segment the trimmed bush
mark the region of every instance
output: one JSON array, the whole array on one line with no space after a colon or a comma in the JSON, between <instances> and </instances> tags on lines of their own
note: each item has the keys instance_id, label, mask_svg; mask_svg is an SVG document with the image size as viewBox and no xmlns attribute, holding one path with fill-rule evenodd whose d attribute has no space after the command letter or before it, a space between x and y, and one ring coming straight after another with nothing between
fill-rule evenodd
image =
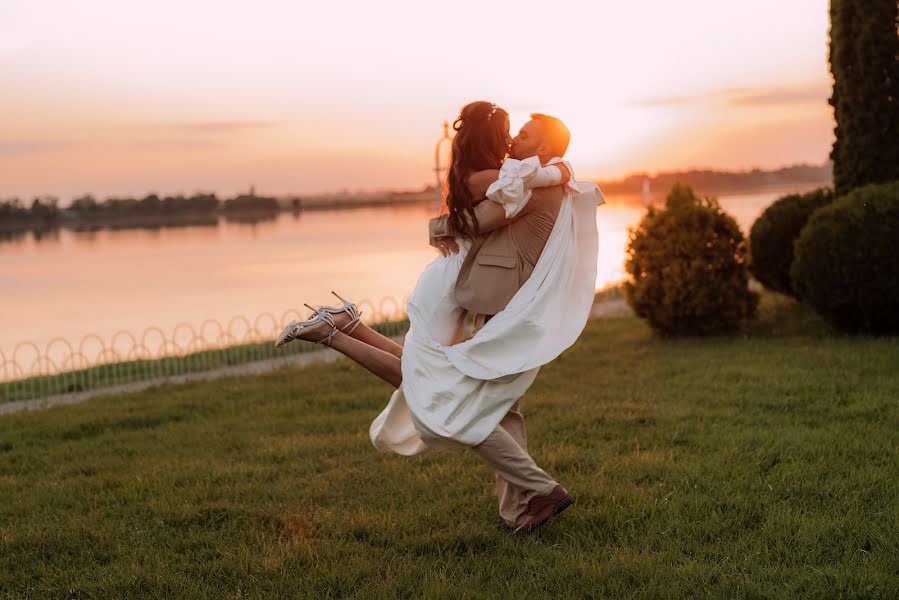
<instances>
[{"instance_id":1,"label":"trimmed bush","mask_svg":"<svg viewBox=\"0 0 899 600\"><path fill-rule=\"evenodd\" d=\"M630 229L626 269L630 277L624 286L626 299L637 315L647 320L655 331L665 335L699 335L732 332L754 315L759 297L748 289L747 251L745 239L734 218L723 212L714 198L699 199L690 187L675 184L669 192L664 210L650 208L637 227Z\"/></svg>"},{"instance_id":2,"label":"trimmed bush","mask_svg":"<svg viewBox=\"0 0 899 600\"><path fill-rule=\"evenodd\" d=\"M795 243L795 256L791 270L792 286L799 298L810 305L823 317L836 327L847 332L899 333L899 204L899 182L861 187L813 214Z\"/></svg>"},{"instance_id":3,"label":"trimmed bush","mask_svg":"<svg viewBox=\"0 0 899 600\"><path fill-rule=\"evenodd\" d=\"M824 188L804 194L793 194L782 197L768 207L754 223L750 231L750 271L757 280L771 290L790 295L794 295L791 281L790 270L793 259L793 245L801 230L813 212L833 202L834 198L832 190Z\"/></svg>"}]
</instances>

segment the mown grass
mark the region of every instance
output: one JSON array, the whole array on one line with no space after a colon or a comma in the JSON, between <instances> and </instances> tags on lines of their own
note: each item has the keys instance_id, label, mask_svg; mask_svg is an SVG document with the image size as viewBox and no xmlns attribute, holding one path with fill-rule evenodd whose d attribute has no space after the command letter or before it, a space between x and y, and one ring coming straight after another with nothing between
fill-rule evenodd
<instances>
[{"instance_id":1,"label":"mown grass","mask_svg":"<svg viewBox=\"0 0 899 600\"><path fill-rule=\"evenodd\" d=\"M534 458L575 494L578 503L537 535L519 539L497 528L491 475L472 453L427 454L409 458L376 453L367 439L368 425L387 400L391 389L348 362L258 376L157 388L133 395L96 399L84 404L0 418L0 597L9 598L763 598L895 598L899 589L899 342L895 339L850 338L830 333L814 316L782 299L766 297L762 320L745 336L673 341L656 338L636 319L628 317L592 321L576 346L543 370L523 403Z\"/></svg>"}]
</instances>

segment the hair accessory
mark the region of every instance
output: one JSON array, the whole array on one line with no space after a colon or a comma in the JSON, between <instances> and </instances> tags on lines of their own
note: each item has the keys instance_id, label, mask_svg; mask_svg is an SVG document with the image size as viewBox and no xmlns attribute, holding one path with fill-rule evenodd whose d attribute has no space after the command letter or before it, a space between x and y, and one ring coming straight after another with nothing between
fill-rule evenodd
<instances>
[{"instance_id":1,"label":"hair accessory","mask_svg":"<svg viewBox=\"0 0 899 600\"><path fill-rule=\"evenodd\" d=\"M488 120L492 119L498 108L498 106L494 103L492 103L491 106L492 108L490 113L489 113L487 118Z\"/></svg>"}]
</instances>

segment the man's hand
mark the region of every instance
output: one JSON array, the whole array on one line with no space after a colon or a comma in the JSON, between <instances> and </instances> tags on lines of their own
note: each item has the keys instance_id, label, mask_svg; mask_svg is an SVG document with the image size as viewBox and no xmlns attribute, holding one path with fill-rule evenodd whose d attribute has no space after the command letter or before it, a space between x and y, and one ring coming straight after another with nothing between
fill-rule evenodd
<instances>
[{"instance_id":1,"label":"man's hand","mask_svg":"<svg viewBox=\"0 0 899 600\"><path fill-rule=\"evenodd\" d=\"M562 175L561 183L566 185L571 178L571 174L570 171L564 163L560 162L552 165L552 166L557 167L560 171Z\"/></svg>"},{"instance_id":2,"label":"man's hand","mask_svg":"<svg viewBox=\"0 0 899 600\"><path fill-rule=\"evenodd\" d=\"M459 247L454 238L446 236L448 237L441 237L431 238L430 245L434 247L445 257L459 252Z\"/></svg>"}]
</instances>

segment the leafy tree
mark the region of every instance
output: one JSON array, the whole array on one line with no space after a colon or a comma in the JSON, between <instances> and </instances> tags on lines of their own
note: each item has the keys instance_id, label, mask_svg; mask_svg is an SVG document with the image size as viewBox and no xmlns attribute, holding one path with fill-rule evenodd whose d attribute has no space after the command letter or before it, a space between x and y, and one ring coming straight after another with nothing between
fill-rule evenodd
<instances>
[{"instance_id":1,"label":"leafy tree","mask_svg":"<svg viewBox=\"0 0 899 600\"><path fill-rule=\"evenodd\" d=\"M11 198L6 200L0 201L0 221L17 221L25 219L28 217L28 211L22 204L19 198Z\"/></svg>"},{"instance_id":2,"label":"leafy tree","mask_svg":"<svg viewBox=\"0 0 899 600\"><path fill-rule=\"evenodd\" d=\"M830 100L836 119L835 140L831 155L834 167L834 184L838 197L862 185L899 180L899 62L899 3L895 0L830 0L830 65L834 80L833 94Z\"/></svg>"},{"instance_id":3,"label":"leafy tree","mask_svg":"<svg viewBox=\"0 0 899 600\"><path fill-rule=\"evenodd\" d=\"M95 198L91 195L85 195L74 200L69 209L76 213L89 215L99 213L99 206Z\"/></svg>"},{"instance_id":4,"label":"leafy tree","mask_svg":"<svg viewBox=\"0 0 899 600\"><path fill-rule=\"evenodd\" d=\"M217 196L213 193L197 193L189 198L190 206L189 210L194 211L200 211L207 212L217 210L219 203Z\"/></svg>"},{"instance_id":5,"label":"leafy tree","mask_svg":"<svg viewBox=\"0 0 899 600\"><path fill-rule=\"evenodd\" d=\"M44 198L34 197L30 210L30 214L33 219L44 221L52 221L58 219L61 211L58 207L58 198L48 196Z\"/></svg>"},{"instance_id":6,"label":"leafy tree","mask_svg":"<svg viewBox=\"0 0 899 600\"><path fill-rule=\"evenodd\" d=\"M161 199L154 193L147 196L139 201L139 211L145 214L155 214L161 211Z\"/></svg>"},{"instance_id":7,"label":"leafy tree","mask_svg":"<svg viewBox=\"0 0 899 600\"><path fill-rule=\"evenodd\" d=\"M252 194L241 194L234 198L225 200L222 208L227 212L246 211L267 212L276 212L280 209L276 198L258 196Z\"/></svg>"}]
</instances>

